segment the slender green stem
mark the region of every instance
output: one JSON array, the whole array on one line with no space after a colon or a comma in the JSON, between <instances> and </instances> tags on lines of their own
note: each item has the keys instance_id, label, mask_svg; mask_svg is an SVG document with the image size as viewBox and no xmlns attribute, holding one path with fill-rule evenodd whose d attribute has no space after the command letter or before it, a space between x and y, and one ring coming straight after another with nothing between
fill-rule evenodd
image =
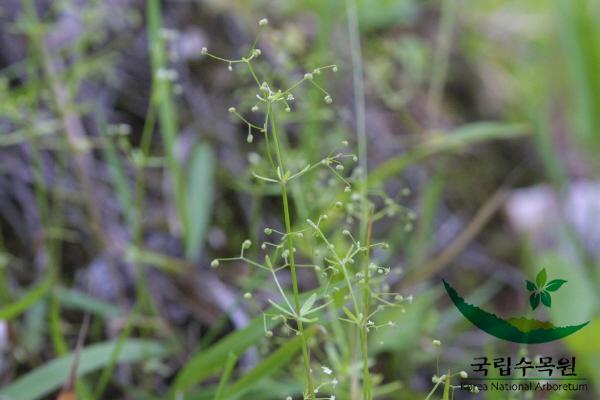
<instances>
[{"instance_id":1,"label":"slender green stem","mask_svg":"<svg viewBox=\"0 0 600 400\"><path fill-rule=\"evenodd\" d=\"M365 108L364 76L358 19L356 0L349 0L347 4L347 13L353 72L353 80L357 138L359 158L359 164L362 171L360 187L362 218L361 216L359 237L363 240L368 241L368 232L370 209L367 196L367 184L366 179L368 165L367 160L367 142ZM361 349L363 361L363 400L371 400L372 396L370 375L368 364L368 353L366 320L360 328ZM370 302L369 253L363 258L363 272L364 276L363 295L364 316L369 315Z\"/></svg>"},{"instance_id":2,"label":"slender green stem","mask_svg":"<svg viewBox=\"0 0 600 400\"><path fill-rule=\"evenodd\" d=\"M451 45L452 33L455 24L458 7L457 6L457 0L447 0L442 2L441 19L437 37L437 46L435 51L432 75L429 89L427 109L430 122L434 127L438 122L440 106L443 95L444 84L446 79Z\"/></svg>"},{"instance_id":3,"label":"slender green stem","mask_svg":"<svg viewBox=\"0 0 600 400\"><path fill-rule=\"evenodd\" d=\"M426 400L432 399L431 398L431 396L435 393L441 382L437 382L433 388L425 399Z\"/></svg>"},{"instance_id":4,"label":"slender green stem","mask_svg":"<svg viewBox=\"0 0 600 400\"><path fill-rule=\"evenodd\" d=\"M294 246L290 214L287 191L287 181L283 178L280 183L281 191L281 195L283 204L284 218L286 233L286 237L289 253L290 270L291 274L293 295L294 304L296 315L300 316L300 308L299 293L294 250ZM306 338L302 321L297 320L298 330L302 339L302 351L305 370L306 374L308 395L314 400L315 396L310 365L310 359L308 345ZM273 107L270 103L268 106L268 116L270 114L271 130L278 166L282 174L285 174L285 168L277 135L276 124L274 117Z\"/></svg>"},{"instance_id":5,"label":"slender green stem","mask_svg":"<svg viewBox=\"0 0 600 400\"><path fill-rule=\"evenodd\" d=\"M224 371L221 377L214 400L221 400L226 399L225 394L226 390L226 386L229 380L234 368L238 358L234 353L229 353L227 361L224 368Z\"/></svg>"}]
</instances>

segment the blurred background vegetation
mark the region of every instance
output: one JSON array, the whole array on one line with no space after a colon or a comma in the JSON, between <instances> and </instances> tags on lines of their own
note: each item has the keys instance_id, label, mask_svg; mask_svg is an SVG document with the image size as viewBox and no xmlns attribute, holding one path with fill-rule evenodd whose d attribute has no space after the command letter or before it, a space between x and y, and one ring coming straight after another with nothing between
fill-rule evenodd
<instances>
[{"instance_id":1,"label":"blurred background vegetation","mask_svg":"<svg viewBox=\"0 0 600 400\"><path fill-rule=\"evenodd\" d=\"M245 53L256 35L258 19L268 17L269 27L259 40L261 66L281 82L292 82L320 65L338 64L339 73L322 78L335 103L325 108L321 92L306 87L295 113L285 120L292 165L320 159L344 139L355 145L363 120L366 127L369 183L416 214L412 227L392 217L374 225L374 236L390 243L390 250L379 258L395 272L387 282L393 290L415 299L404 311L386 311L385 320L395 321L397 328L377 330L371 337L372 370L380 383L376 399L423 399L431 389L436 362L432 339L442 340L441 368L466 371L475 356L530 354L577 357L577 372L590 381L588 393L556 393L534 398L595 399L600 397L599 247L600 239L600 86L600 3L592 0L444 1L393 0L306 1L3 0L0 4L0 388L0 394L12 399L55 398L78 356L76 391L80 399L160 399L183 387L186 398L214 398L223 368L232 373L230 398L280 399L302 393L301 373L291 353L269 365L259 364L273 349L264 336L261 311L273 286L243 263L211 270L210 259L238 254L242 240L262 241L264 226L280 226L281 208L266 186L255 183L248 167L261 164L254 144L246 143L246 127L230 119L227 108L250 109L253 93L246 72L202 59L201 48L236 59ZM450 280L472 303L485 304L500 315L515 315L528 307L524 279L531 279L540 268L569 281L557 295L547 318L560 325L592 321L583 331L562 341L523 349L480 332L461 317L442 292L441 277ZM316 177L292 192L295 219L306 220L331 201ZM459 391L455 398L507 399L506 394L484 393L474 396ZM305 291L318 286L314 275L302 272L299 282ZM232 350L242 357L235 368L227 356ZM242 299L245 292L253 292L253 302ZM533 398L516 392L511 399ZM337 399L350 399L344 388Z\"/></svg>"}]
</instances>

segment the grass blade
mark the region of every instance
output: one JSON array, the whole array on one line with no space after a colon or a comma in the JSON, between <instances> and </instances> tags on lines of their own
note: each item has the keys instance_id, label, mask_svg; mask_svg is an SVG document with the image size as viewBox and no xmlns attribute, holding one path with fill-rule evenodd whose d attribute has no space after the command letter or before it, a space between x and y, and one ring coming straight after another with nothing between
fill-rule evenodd
<instances>
[{"instance_id":1,"label":"grass blade","mask_svg":"<svg viewBox=\"0 0 600 400\"><path fill-rule=\"evenodd\" d=\"M190 163L187 186L188 190L187 206L188 206L189 229L186 238L186 253L189 259L197 259L200 255L202 251L206 231L210 221L213 197L214 173L214 166L215 162L213 153L209 145L202 143L193 152Z\"/></svg>"},{"instance_id":2,"label":"grass blade","mask_svg":"<svg viewBox=\"0 0 600 400\"><path fill-rule=\"evenodd\" d=\"M564 56L569 75L574 105L572 122L581 142L591 149L597 150L600 145L600 112L600 76L598 72L600 65L600 47L597 13L592 1L581 1L555 0L555 5Z\"/></svg>"},{"instance_id":3,"label":"grass blade","mask_svg":"<svg viewBox=\"0 0 600 400\"><path fill-rule=\"evenodd\" d=\"M108 318L120 316L122 313L120 309L112 304L106 302L93 297L83 292L72 289L59 288L55 290L55 295L62 305L68 308L72 308L81 310L96 314L105 318Z\"/></svg>"},{"instance_id":4,"label":"grass blade","mask_svg":"<svg viewBox=\"0 0 600 400\"><path fill-rule=\"evenodd\" d=\"M225 387L228 382L234 367L237 361L238 357L234 353L230 353L226 363L224 371L221 377L215 397L215 400L226 400L225 393Z\"/></svg>"},{"instance_id":5,"label":"grass blade","mask_svg":"<svg viewBox=\"0 0 600 400\"><path fill-rule=\"evenodd\" d=\"M249 347L259 342L264 336L263 317L255 318L246 328L233 332L213 345L209 348L201 351L191 358L178 374L172 387L173 393L172 398L176 398L175 394L181 392L185 392L195 385L213 374L225 365L229 353L241 354ZM267 329L275 325L275 321L267 320Z\"/></svg>"},{"instance_id":6,"label":"grass blade","mask_svg":"<svg viewBox=\"0 0 600 400\"><path fill-rule=\"evenodd\" d=\"M270 376L280 369L284 366L289 364L290 360L300 351L302 344L302 338L297 335L268 356L251 371L245 375L228 388L226 392L228 399L236 397L242 394L256 385L260 383L263 378ZM317 331L318 327L314 325L304 331L307 339L313 336Z\"/></svg>"},{"instance_id":7,"label":"grass blade","mask_svg":"<svg viewBox=\"0 0 600 400\"><path fill-rule=\"evenodd\" d=\"M31 290L20 299L17 301L0 309L0 320L9 320L18 316L40 300L48 292L51 287L53 282L53 279L50 275L46 280L35 288Z\"/></svg>"},{"instance_id":8,"label":"grass blade","mask_svg":"<svg viewBox=\"0 0 600 400\"><path fill-rule=\"evenodd\" d=\"M172 82L162 76L167 69L167 58L166 45L164 39L161 35L162 23L160 0L148 0L147 5L147 15L148 33L152 72L153 99L156 99L158 109L160 133L164 144L167 167L173 190L176 208L180 221L183 237L187 236L188 223L184 181L180 164L176 157L176 151L175 146L178 133L178 120L173 93Z\"/></svg>"},{"instance_id":9,"label":"grass blade","mask_svg":"<svg viewBox=\"0 0 600 400\"><path fill-rule=\"evenodd\" d=\"M497 139L506 139L520 137L529 134L530 128L524 124L509 124L490 122L479 122L462 126L447 134L438 134L431 139L419 145L407 152L395 158L389 160L380 165L372 171L368 178L369 185L380 183L391 177L401 173L405 168L422 159L437 153L456 150L472 144Z\"/></svg>"},{"instance_id":10,"label":"grass blade","mask_svg":"<svg viewBox=\"0 0 600 400\"><path fill-rule=\"evenodd\" d=\"M7 399L22 400L37 400L60 388L63 383L68 378L74 355L70 354L47 363L26 374L10 385L0 390L0 395ZM137 362L152 357L161 357L168 354L167 350L160 342L146 340L130 339L124 345L119 355L118 363L126 363ZM103 367L108 362L116 344L114 340L92 345L85 348L81 351L79 365L77 371L77 376L82 376Z\"/></svg>"}]
</instances>

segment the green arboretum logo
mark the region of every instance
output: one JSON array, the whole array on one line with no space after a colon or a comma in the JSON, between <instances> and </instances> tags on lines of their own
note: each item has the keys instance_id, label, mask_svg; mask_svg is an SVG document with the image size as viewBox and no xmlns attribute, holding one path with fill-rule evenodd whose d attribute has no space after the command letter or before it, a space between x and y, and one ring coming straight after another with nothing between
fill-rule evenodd
<instances>
[{"instance_id":1,"label":"green arboretum logo","mask_svg":"<svg viewBox=\"0 0 600 400\"><path fill-rule=\"evenodd\" d=\"M528 291L532 292L529 299L532 310L535 310L538 306L541 300L542 304L548 307L551 307L552 302L550 293L558 290L567 280L557 279L551 281L546 284L547 278L546 270L542 269L538 274L536 278L536 283L526 280L526 286Z\"/></svg>"},{"instance_id":2,"label":"green arboretum logo","mask_svg":"<svg viewBox=\"0 0 600 400\"><path fill-rule=\"evenodd\" d=\"M517 343L539 344L549 342L563 338L576 332L586 326L590 321L577 325L558 327L549 322L525 317L511 318L505 320L472 304L467 303L447 281L443 280L446 291L456 307L464 316L468 320L480 329L491 335L501 339ZM567 281L563 279L555 279L548 281L546 270L542 269L536 276L535 283L527 279L525 287L530 292L529 302L532 312L542 305L549 308L552 306L552 293L558 291Z\"/></svg>"}]
</instances>

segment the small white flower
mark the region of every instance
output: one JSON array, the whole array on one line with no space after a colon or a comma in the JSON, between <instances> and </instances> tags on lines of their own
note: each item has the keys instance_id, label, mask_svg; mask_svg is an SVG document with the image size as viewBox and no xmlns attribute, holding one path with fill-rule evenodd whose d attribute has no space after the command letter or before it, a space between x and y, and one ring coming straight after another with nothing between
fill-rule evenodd
<instances>
[{"instance_id":1,"label":"small white flower","mask_svg":"<svg viewBox=\"0 0 600 400\"><path fill-rule=\"evenodd\" d=\"M229 107L228 112L230 113L234 113L236 112L236 108L234 107Z\"/></svg>"},{"instance_id":2,"label":"small white flower","mask_svg":"<svg viewBox=\"0 0 600 400\"><path fill-rule=\"evenodd\" d=\"M215 259L213 260L212 260L211 264L210 264L212 268L216 268L220 265L219 260Z\"/></svg>"},{"instance_id":3,"label":"small white flower","mask_svg":"<svg viewBox=\"0 0 600 400\"><path fill-rule=\"evenodd\" d=\"M336 66L335 64L332 68L333 73L334 72L337 72L338 70L337 64Z\"/></svg>"},{"instance_id":4,"label":"small white flower","mask_svg":"<svg viewBox=\"0 0 600 400\"><path fill-rule=\"evenodd\" d=\"M268 25L269 22L267 18L263 18L259 20L259 26L264 26Z\"/></svg>"},{"instance_id":5,"label":"small white flower","mask_svg":"<svg viewBox=\"0 0 600 400\"><path fill-rule=\"evenodd\" d=\"M252 164L254 165L259 163L261 159L260 156L260 155L255 152L252 152L248 154L248 161Z\"/></svg>"},{"instance_id":6,"label":"small white flower","mask_svg":"<svg viewBox=\"0 0 600 400\"><path fill-rule=\"evenodd\" d=\"M324 99L325 103L330 104L332 104L333 101L331 96L329 95L325 96Z\"/></svg>"},{"instance_id":7,"label":"small white flower","mask_svg":"<svg viewBox=\"0 0 600 400\"><path fill-rule=\"evenodd\" d=\"M248 240L244 240L243 244L242 242L242 246L244 249L248 249L250 248L252 243L251 241L247 239Z\"/></svg>"},{"instance_id":8,"label":"small white flower","mask_svg":"<svg viewBox=\"0 0 600 400\"><path fill-rule=\"evenodd\" d=\"M330 375L331 375L333 371L328 367L326 366L321 366L322 369L325 374Z\"/></svg>"},{"instance_id":9,"label":"small white flower","mask_svg":"<svg viewBox=\"0 0 600 400\"><path fill-rule=\"evenodd\" d=\"M304 78L304 79L308 80L312 80L313 78L313 74L311 73L305 73Z\"/></svg>"},{"instance_id":10,"label":"small white flower","mask_svg":"<svg viewBox=\"0 0 600 400\"><path fill-rule=\"evenodd\" d=\"M435 346L441 346L441 341L436 339L432 341L432 344Z\"/></svg>"},{"instance_id":11,"label":"small white flower","mask_svg":"<svg viewBox=\"0 0 600 400\"><path fill-rule=\"evenodd\" d=\"M201 55L205 55L209 52L208 51L206 47L202 47L201 50Z\"/></svg>"},{"instance_id":12,"label":"small white flower","mask_svg":"<svg viewBox=\"0 0 600 400\"><path fill-rule=\"evenodd\" d=\"M459 372L460 377L464 379L468 378L468 375L466 371L460 371L460 374Z\"/></svg>"},{"instance_id":13,"label":"small white flower","mask_svg":"<svg viewBox=\"0 0 600 400\"><path fill-rule=\"evenodd\" d=\"M252 298L252 293L248 292L246 292L246 294L245 292L243 296L245 300L246 298L247 300Z\"/></svg>"}]
</instances>

